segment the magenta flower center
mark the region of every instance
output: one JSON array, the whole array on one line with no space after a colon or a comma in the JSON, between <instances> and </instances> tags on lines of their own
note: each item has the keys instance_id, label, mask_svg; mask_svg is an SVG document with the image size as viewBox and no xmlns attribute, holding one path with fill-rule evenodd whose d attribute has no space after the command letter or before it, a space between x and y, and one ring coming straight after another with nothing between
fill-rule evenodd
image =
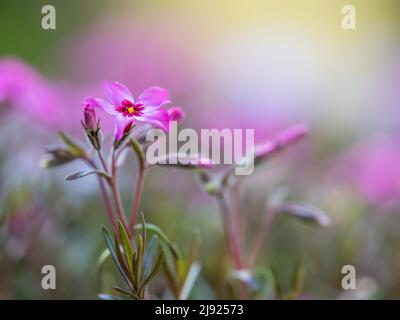
<instances>
[{"instance_id":1,"label":"magenta flower center","mask_svg":"<svg viewBox=\"0 0 400 320\"><path fill-rule=\"evenodd\" d=\"M124 117L141 116L143 113L144 108L143 104L137 103L136 104L128 99L124 99L121 103L121 105L116 107L116 111L120 112Z\"/></svg>"}]
</instances>

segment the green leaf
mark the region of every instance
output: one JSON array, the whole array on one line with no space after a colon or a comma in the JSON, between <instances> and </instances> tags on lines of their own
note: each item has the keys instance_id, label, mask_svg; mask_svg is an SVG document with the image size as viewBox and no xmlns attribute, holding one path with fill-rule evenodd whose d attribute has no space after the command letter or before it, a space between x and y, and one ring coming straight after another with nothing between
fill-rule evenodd
<instances>
[{"instance_id":1,"label":"green leaf","mask_svg":"<svg viewBox=\"0 0 400 320\"><path fill-rule=\"evenodd\" d=\"M296 269L293 275L292 282L290 297L295 300L301 293L303 288L305 275L305 269L303 264L302 263L298 263L296 267Z\"/></svg>"},{"instance_id":2,"label":"green leaf","mask_svg":"<svg viewBox=\"0 0 400 320\"><path fill-rule=\"evenodd\" d=\"M127 233L125 228L121 222L122 221L118 220L118 228L121 238L124 251L128 265L130 273L134 272L133 271L133 260L134 250L130 241Z\"/></svg>"},{"instance_id":3,"label":"green leaf","mask_svg":"<svg viewBox=\"0 0 400 320\"><path fill-rule=\"evenodd\" d=\"M155 235L153 235L149 242L149 243L146 250L145 251L143 262L143 274L145 278L148 276L151 268L155 251L158 241L158 237Z\"/></svg>"},{"instance_id":4,"label":"green leaf","mask_svg":"<svg viewBox=\"0 0 400 320\"><path fill-rule=\"evenodd\" d=\"M142 231L143 241L144 247L146 246L147 242L147 235L146 224L143 212L141 210L142 224Z\"/></svg>"},{"instance_id":5,"label":"green leaf","mask_svg":"<svg viewBox=\"0 0 400 320\"><path fill-rule=\"evenodd\" d=\"M154 267L147 278L144 281L139 291L139 293L143 293L143 292L145 288L148 284L155 276L158 272L160 268L163 263L164 259L164 253L162 250L161 252Z\"/></svg>"},{"instance_id":6,"label":"green leaf","mask_svg":"<svg viewBox=\"0 0 400 320\"><path fill-rule=\"evenodd\" d=\"M164 243L168 248L173 255L175 259L179 259L180 256L178 252L173 245L172 241L171 241L159 227L153 224L147 223L145 225L146 230L150 231L158 235L160 241ZM134 230L143 230L144 227L140 224L136 224L134 227Z\"/></svg>"},{"instance_id":7,"label":"green leaf","mask_svg":"<svg viewBox=\"0 0 400 320\"><path fill-rule=\"evenodd\" d=\"M275 291L276 286L275 279L273 275L273 274L269 268L265 266L266 267L253 269L252 273L255 278L257 282L257 290L253 293L257 294L256 299L258 298L262 299L271 300L276 298L276 289Z\"/></svg>"},{"instance_id":8,"label":"green leaf","mask_svg":"<svg viewBox=\"0 0 400 320\"><path fill-rule=\"evenodd\" d=\"M58 134L60 139L61 139L71 152L73 154L77 157L84 157L86 153L82 147L80 147L78 143L74 141L64 133L63 132L59 132Z\"/></svg>"},{"instance_id":9,"label":"green leaf","mask_svg":"<svg viewBox=\"0 0 400 320\"><path fill-rule=\"evenodd\" d=\"M115 264L116 265L119 272L127 284L132 290L134 289L131 284L130 281L129 277L128 277L119 261L117 253L115 249L115 244L111 237L110 233L108 231L104 225L102 228L103 235L105 239L106 243L107 246L110 252Z\"/></svg>"},{"instance_id":10,"label":"green leaf","mask_svg":"<svg viewBox=\"0 0 400 320\"><path fill-rule=\"evenodd\" d=\"M129 285L134 289L138 287L137 286L134 278L132 274L129 270L129 268L127 264L127 261L125 261L121 251L123 248L123 247L119 242L117 235L118 234L114 234L114 239L115 247L117 258L120 263L121 266L129 281Z\"/></svg>"},{"instance_id":11,"label":"green leaf","mask_svg":"<svg viewBox=\"0 0 400 320\"><path fill-rule=\"evenodd\" d=\"M106 261L110 255L110 251L107 247L100 255L98 259L96 264L97 270L97 277L100 284L102 283L101 275L103 268L104 265Z\"/></svg>"},{"instance_id":12,"label":"green leaf","mask_svg":"<svg viewBox=\"0 0 400 320\"><path fill-rule=\"evenodd\" d=\"M187 266L187 261L183 258L179 258L181 259L176 260L176 267L178 275L178 279L181 284L185 279L186 278L189 266L188 264Z\"/></svg>"},{"instance_id":13,"label":"green leaf","mask_svg":"<svg viewBox=\"0 0 400 320\"><path fill-rule=\"evenodd\" d=\"M111 181L111 177L106 173L102 171L98 170L82 170L84 171L79 171L70 175L65 178L65 180L69 181L73 181L90 175L96 174L107 179L108 183L109 182Z\"/></svg>"},{"instance_id":14,"label":"green leaf","mask_svg":"<svg viewBox=\"0 0 400 320\"><path fill-rule=\"evenodd\" d=\"M180 290L179 285L169 264L165 258L163 264L164 268L163 269L166 277L167 283L168 281L169 288L176 299L180 298L179 297Z\"/></svg>"},{"instance_id":15,"label":"green leaf","mask_svg":"<svg viewBox=\"0 0 400 320\"><path fill-rule=\"evenodd\" d=\"M135 265L135 277L137 284L139 284L140 286L142 276L142 272L143 252L143 239L141 235L139 235L138 238L137 251L137 255Z\"/></svg>"},{"instance_id":16,"label":"green leaf","mask_svg":"<svg viewBox=\"0 0 400 320\"><path fill-rule=\"evenodd\" d=\"M201 267L201 266L198 262L194 262L191 266L188 273L182 288L179 296L179 300L186 300L189 296L190 292L191 292L198 277L200 273Z\"/></svg>"}]
</instances>

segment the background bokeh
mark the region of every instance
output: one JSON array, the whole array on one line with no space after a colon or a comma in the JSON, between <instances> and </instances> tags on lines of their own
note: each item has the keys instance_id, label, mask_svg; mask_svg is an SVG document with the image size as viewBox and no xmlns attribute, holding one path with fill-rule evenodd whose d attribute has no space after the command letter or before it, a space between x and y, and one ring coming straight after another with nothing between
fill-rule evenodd
<instances>
[{"instance_id":1,"label":"background bokeh","mask_svg":"<svg viewBox=\"0 0 400 320\"><path fill-rule=\"evenodd\" d=\"M0 1L0 298L55 298L92 299L101 289L96 276L96 259L105 247L99 227L107 220L94 177L68 184L63 177L80 167L77 163L57 170L43 171L38 164L46 146L56 144L56 131L63 130L80 139L84 139L80 126L82 100L88 95L101 96L103 78L124 83L137 95L147 87L156 85L167 88L175 105L182 106L187 116L182 126L194 128L253 128L258 142L295 123L307 123L311 129L310 136L300 144L256 171L247 181L243 199L249 235L257 225L266 197L278 187L289 187L291 200L312 203L325 211L333 221L329 229L318 229L281 217L274 222L258 264L276 269L283 286L288 286L291 274L299 262L305 266L304 298L400 298L400 139L400 2L396 0L352 0L357 12L357 30L344 31L341 26L341 8L349 1L298 0L206 1L162 0L139 1L74 0L70 1L17 1ZM193 298L224 298L223 283L225 248L217 207L212 199L204 193L191 173L172 169L156 169L148 175L141 205L148 221L160 225L169 236L184 247L189 245L193 229L200 228L202 275ZM341 267L348 264L356 266L359 287L356 293L343 292L341 288ZM47 263L57 268L57 291L41 290L41 269ZM41 7L52 3L57 9L57 30L41 29ZM134 166L126 165L122 188L127 206L134 179ZM103 114L105 130L113 130Z\"/></svg>"}]
</instances>

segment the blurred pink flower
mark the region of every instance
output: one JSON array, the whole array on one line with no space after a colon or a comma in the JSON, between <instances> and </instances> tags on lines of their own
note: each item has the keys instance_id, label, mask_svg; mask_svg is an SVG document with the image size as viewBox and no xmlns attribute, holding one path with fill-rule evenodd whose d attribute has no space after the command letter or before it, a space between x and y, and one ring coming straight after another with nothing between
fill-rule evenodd
<instances>
[{"instance_id":1,"label":"blurred pink flower","mask_svg":"<svg viewBox=\"0 0 400 320\"><path fill-rule=\"evenodd\" d=\"M7 58L0 60L0 103L8 103L12 106L17 108L21 114L27 114L45 122L53 124L59 123L61 119L61 113L57 109L61 102L55 88L48 83L34 70L29 66L16 58Z\"/></svg>"},{"instance_id":2,"label":"blurred pink flower","mask_svg":"<svg viewBox=\"0 0 400 320\"><path fill-rule=\"evenodd\" d=\"M83 96L85 96L90 86L84 85L75 82L72 84L48 80L26 63L16 58L5 58L0 60L0 104L5 104L11 108L7 109L9 116L26 118L33 127L36 123L40 123L40 129L49 130L71 130L80 129L78 120L81 114L80 102ZM108 126L110 125L106 121L101 124ZM71 119L76 119L76 121L71 121Z\"/></svg>"},{"instance_id":3,"label":"blurred pink flower","mask_svg":"<svg viewBox=\"0 0 400 320\"><path fill-rule=\"evenodd\" d=\"M299 124L289 128L285 130L279 134L273 139L260 144L256 145L255 150L255 160L257 161L262 160L275 154L284 148L295 143L296 143L302 139L308 134L309 130L308 126L303 124Z\"/></svg>"},{"instance_id":4,"label":"blurred pink flower","mask_svg":"<svg viewBox=\"0 0 400 320\"><path fill-rule=\"evenodd\" d=\"M115 140L120 140L131 128L136 122L150 124L167 132L169 131L169 116L167 111L163 106L171 101L167 100L169 95L167 90L157 87L152 87L144 91L135 102L132 94L127 87L118 82L108 83L107 80L104 84L104 93L108 101L98 98L87 98L84 105L88 106L97 107L102 109L109 114L115 116Z\"/></svg>"},{"instance_id":5,"label":"blurred pink flower","mask_svg":"<svg viewBox=\"0 0 400 320\"><path fill-rule=\"evenodd\" d=\"M343 178L355 184L366 199L375 204L389 206L400 202L400 145L398 141L392 138L384 137L372 137L359 145L354 147L340 158L336 165L334 172L339 178Z\"/></svg>"},{"instance_id":6,"label":"blurred pink flower","mask_svg":"<svg viewBox=\"0 0 400 320\"><path fill-rule=\"evenodd\" d=\"M200 64L198 39L193 43L193 33L197 31L193 25L186 23L186 29L176 28L176 24L171 23L172 16L158 15L154 11L149 14L139 14L133 19L120 19L116 20L107 15L97 20L95 24L83 31L80 36L76 37L63 48L65 59L75 68L71 71L77 76L89 82L94 82L98 79L117 79L131 88L145 88L157 83L179 95L190 93L198 88ZM82 54L82 52L91 52L91 54ZM102 49L93 51L93 48L100 48ZM142 44L139 51L138 44ZM205 26L201 25L203 31Z\"/></svg>"}]
</instances>

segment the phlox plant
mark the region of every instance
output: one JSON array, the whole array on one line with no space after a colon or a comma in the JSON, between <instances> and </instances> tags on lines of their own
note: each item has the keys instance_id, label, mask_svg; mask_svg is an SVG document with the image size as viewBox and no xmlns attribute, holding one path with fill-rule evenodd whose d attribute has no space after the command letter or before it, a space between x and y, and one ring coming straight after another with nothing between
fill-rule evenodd
<instances>
[{"instance_id":1,"label":"phlox plant","mask_svg":"<svg viewBox=\"0 0 400 320\"><path fill-rule=\"evenodd\" d=\"M86 148L63 132L58 133L64 146L47 150L47 154L42 163L43 168L51 168L79 160L86 164L87 168L69 175L65 180L72 181L91 175L97 176L100 191L111 229L103 225L102 229L107 249L99 256L98 265L100 272L106 260L111 257L123 281L123 287L114 285L115 295L99 294L102 299L149 299L157 297L149 291L149 285L162 270L169 296L178 299L188 299L201 271L199 252L199 232L194 232L191 248L184 254L184 250L169 238L158 226L146 222L145 215L140 209L140 201L146 173L155 166L148 163L145 156L149 143L144 139L147 131L154 127L168 132L171 121L181 121L186 114L178 107L166 108L170 103L168 91L158 87L152 87L146 90L135 100L127 86L117 82L112 83L104 82L105 99L90 97L86 98L82 104L83 114L82 126L90 148ZM231 165L228 169L211 170L214 166L211 160L207 161L200 155L194 157L191 155L190 161L177 166L194 171L206 192L218 202L223 228L228 250L232 263L232 271L226 281L232 284L232 298L245 298L259 297L262 285L256 266L257 258L273 220L279 214L286 214L324 227L330 224L329 218L321 211L311 206L286 202L286 194L281 192L271 198L259 226L250 245L245 244L244 226L246 221L242 213L241 192L243 176L235 176L235 165ZM254 164L257 166L301 140L308 134L308 128L304 125L295 125L274 138L256 146L254 152ZM128 216L122 200L118 177L118 171L121 164L126 158L137 162L137 170L134 187L130 194L132 198L131 212ZM100 108L115 119L115 129L112 141L104 139L101 129L101 121L95 112ZM284 294L275 286L273 297L297 297L301 290L301 272L299 272L294 287ZM135 157L125 157L130 149ZM267 281L274 281L270 277Z\"/></svg>"}]
</instances>

